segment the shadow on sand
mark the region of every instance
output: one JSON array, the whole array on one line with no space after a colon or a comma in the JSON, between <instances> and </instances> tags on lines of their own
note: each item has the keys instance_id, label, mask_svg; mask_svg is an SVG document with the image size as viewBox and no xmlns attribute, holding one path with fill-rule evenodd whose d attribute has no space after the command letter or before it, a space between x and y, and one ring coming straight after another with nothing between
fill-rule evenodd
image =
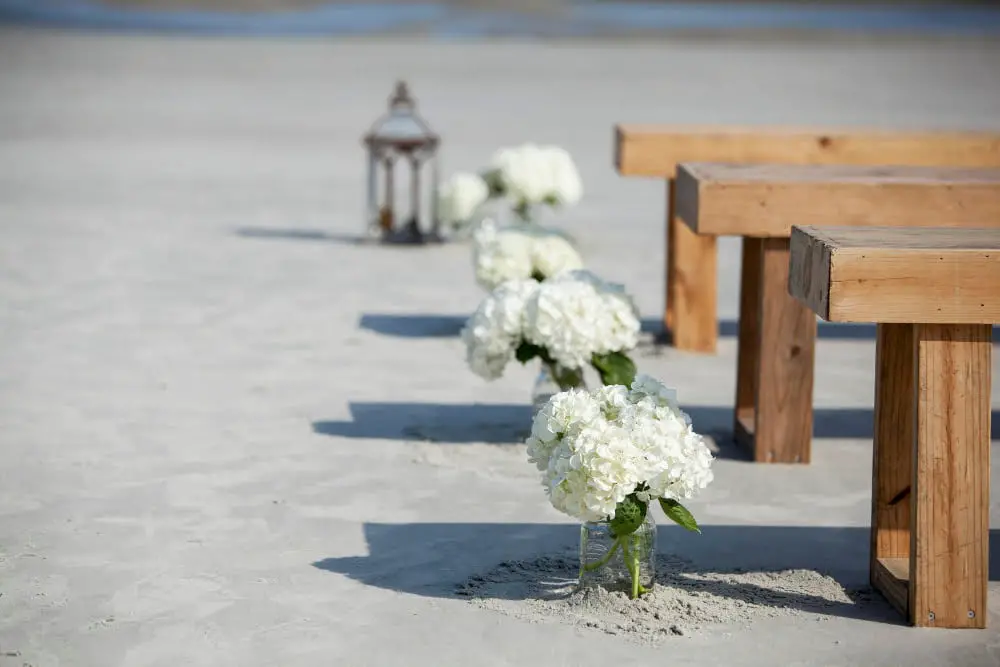
<instances>
[{"instance_id":1,"label":"shadow on sand","mask_svg":"<svg viewBox=\"0 0 1000 667\"><path fill-rule=\"evenodd\" d=\"M359 328L371 331L382 335L407 338L444 337L457 337L469 315L457 315L364 313L358 323ZM819 322L818 327L818 338L823 339L846 340L875 340L876 325ZM655 337L657 343L670 344L672 338L659 318L643 318L642 323L642 331ZM736 320L726 319L719 322L719 337L734 337L738 335L738 324ZM1000 340L996 329L994 335L995 340Z\"/></svg>"},{"instance_id":2,"label":"shadow on sand","mask_svg":"<svg viewBox=\"0 0 1000 667\"><path fill-rule=\"evenodd\" d=\"M365 313L359 318L358 327L381 335L406 338L457 337L469 315L456 315ZM839 340L876 340L876 324L833 323L821 321L818 324L818 339ZM642 331L653 336L658 344L671 345L671 333L665 330L662 321L658 318L643 318L642 323ZM724 319L719 321L719 337L730 338L738 336L738 320ZM992 338L994 343L1000 343L1000 327L993 327Z\"/></svg>"},{"instance_id":3,"label":"shadow on sand","mask_svg":"<svg viewBox=\"0 0 1000 667\"><path fill-rule=\"evenodd\" d=\"M312 564L319 569L343 575L370 586L422 596L446 598L459 597L463 583L511 560L531 560L547 555L571 561L579 538L579 527L565 524L521 524L439 523L399 524L365 523L364 530L369 555L327 558ZM804 527L716 525L703 526L703 534L697 536L672 525L659 527L660 551L691 561L692 573L767 572L789 569L810 569L829 575L850 591L867 591L869 534L868 527ZM840 603L824 608L822 613L898 623L903 621L878 595L871 595L864 605ZM1000 530L990 532L990 579L1000 582ZM810 612L818 609L812 595L802 595L783 602ZM525 571L522 577L538 577L535 573Z\"/></svg>"},{"instance_id":4,"label":"shadow on sand","mask_svg":"<svg viewBox=\"0 0 1000 667\"><path fill-rule=\"evenodd\" d=\"M455 444L481 443L494 444L511 444L523 441L530 429L531 413L529 404L456 404L401 402L350 402L349 407L351 418L345 421L315 421L311 427L318 434L355 439L416 440ZM874 412L872 408L815 408L813 436L818 439L873 439ZM690 415L696 431L713 438L719 448L717 455L722 458L747 459L746 454L732 443L733 408L720 406L682 405L683 409ZM1000 433L1000 411L992 411L991 416L992 433Z\"/></svg>"}]
</instances>

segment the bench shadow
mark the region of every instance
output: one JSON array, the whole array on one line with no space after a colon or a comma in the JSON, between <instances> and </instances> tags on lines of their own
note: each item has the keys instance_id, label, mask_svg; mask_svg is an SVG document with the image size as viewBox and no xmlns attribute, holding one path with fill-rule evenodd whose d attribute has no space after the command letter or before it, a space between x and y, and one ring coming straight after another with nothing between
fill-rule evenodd
<instances>
[{"instance_id":1,"label":"bench shadow","mask_svg":"<svg viewBox=\"0 0 1000 667\"><path fill-rule=\"evenodd\" d=\"M460 315L400 314L366 313L359 318L358 327L381 335L405 338L439 338L458 337L470 314ZM642 332L654 334L662 330L662 324L658 319L642 319Z\"/></svg>"},{"instance_id":2,"label":"bench shadow","mask_svg":"<svg viewBox=\"0 0 1000 667\"><path fill-rule=\"evenodd\" d=\"M570 524L409 523L405 524L366 523L363 528L369 554L361 556L331 557L312 563L315 568L342 575L369 586L426 597L461 598L468 595L467 586L501 569L512 585L493 587L493 597L501 599L524 599L526 590L545 588L542 578L573 582L580 528ZM865 604L828 603L819 610L815 596L801 593L784 596L780 604L814 612L897 623L903 621L879 595L868 589L868 527L830 527L706 525L699 536L670 525L659 527L659 552L684 563L683 572L692 578L671 577L671 584L696 590L704 584L702 574L768 572L795 569L814 570L830 576ZM1000 530L990 531L990 580L1000 581ZM743 598L749 585L736 584L716 588L715 594ZM543 560L548 567L541 573L529 565ZM766 602L770 596L760 596Z\"/></svg>"},{"instance_id":3,"label":"bench shadow","mask_svg":"<svg viewBox=\"0 0 1000 667\"><path fill-rule=\"evenodd\" d=\"M320 229L301 229L254 227L240 227L235 230L236 235L244 238L278 240L318 242L353 245L363 245L371 243L365 237L331 233Z\"/></svg>"},{"instance_id":4,"label":"bench shadow","mask_svg":"<svg viewBox=\"0 0 1000 667\"><path fill-rule=\"evenodd\" d=\"M820 407L813 410L813 437L821 439L872 439L874 435L874 408L826 408ZM710 434L718 439L732 439L734 412L733 407L693 405L681 405L691 417L695 430L706 435ZM995 438L1000 436L1000 411L994 410L990 414L991 432Z\"/></svg>"},{"instance_id":5,"label":"bench shadow","mask_svg":"<svg viewBox=\"0 0 1000 667\"><path fill-rule=\"evenodd\" d=\"M470 314L424 314L364 313L359 318L358 327L381 335L406 338L418 338L457 337ZM818 339L843 340L876 340L876 324L833 323L820 321L817 328ZM657 344L672 345L672 337L660 318L642 318L642 332L651 335ZM725 319L719 321L719 336L732 338L738 335L738 320ZM993 327L992 341L1000 344L1000 327Z\"/></svg>"},{"instance_id":6,"label":"bench shadow","mask_svg":"<svg viewBox=\"0 0 1000 667\"><path fill-rule=\"evenodd\" d=\"M315 433L325 435L357 439L414 440L455 444L485 443L490 444L514 444L524 441L531 429L531 409L529 404L464 404L369 402L351 402L348 407L352 418L348 421L315 421L312 426Z\"/></svg>"},{"instance_id":7,"label":"bench shadow","mask_svg":"<svg viewBox=\"0 0 1000 667\"><path fill-rule=\"evenodd\" d=\"M824 340L876 340L877 325L872 323L850 323L828 322L820 320L817 324L817 339ZM662 322L655 320L655 326L650 325L649 332L653 333L657 343L663 345L673 345L672 333L663 326ZM719 321L718 337L737 337L739 333L739 320L725 319ZM1000 344L1000 327L994 326L992 330L992 342Z\"/></svg>"},{"instance_id":8,"label":"bench shadow","mask_svg":"<svg viewBox=\"0 0 1000 667\"><path fill-rule=\"evenodd\" d=\"M531 425L531 407L527 404L376 402L353 401L348 404L350 420L323 420L312 422L313 431L318 434L344 438L436 442L444 444L514 444L523 442L529 433ZM682 405L683 410L689 414L696 431L713 439L716 457L739 460L749 460L748 454L733 442L733 408L726 406ZM813 436L818 439L873 439L874 410L870 408L815 408ZM991 433L1000 435L1000 411L992 411L991 416Z\"/></svg>"}]
</instances>

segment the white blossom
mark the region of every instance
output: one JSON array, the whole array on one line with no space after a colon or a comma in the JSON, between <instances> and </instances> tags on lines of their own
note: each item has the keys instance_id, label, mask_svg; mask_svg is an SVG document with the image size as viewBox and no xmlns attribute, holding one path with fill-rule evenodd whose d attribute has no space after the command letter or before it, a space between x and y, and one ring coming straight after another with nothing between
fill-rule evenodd
<instances>
[{"instance_id":1,"label":"white blossom","mask_svg":"<svg viewBox=\"0 0 1000 667\"><path fill-rule=\"evenodd\" d=\"M636 346L641 325L636 307L621 285L605 282L586 269L563 272L540 284L526 302L525 329L524 337L527 341L545 348L554 361L567 368L580 368L590 363L592 355L631 350Z\"/></svg>"},{"instance_id":2,"label":"white blossom","mask_svg":"<svg viewBox=\"0 0 1000 667\"><path fill-rule=\"evenodd\" d=\"M555 508L582 521L601 521L613 516L617 504L634 492L645 502L660 498L682 500L690 498L712 481L712 456L702 437L693 431L690 419L670 397L673 393L651 377L639 375L630 389L618 385L606 386L592 391L572 390L554 395L536 416L527 443L528 459L542 472L544 489Z\"/></svg>"},{"instance_id":3,"label":"white blossom","mask_svg":"<svg viewBox=\"0 0 1000 667\"><path fill-rule=\"evenodd\" d=\"M561 236L548 230L519 227L500 228L492 221L486 220L473 236L473 258L477 283L487 289L492 289L509 280L525 279L538 275L547 278L567 270L577 269L583 266L582 258L569 242Z\"/></svg>"},{"instance_id":4,"label":"white blossom","mask_svg":"<svg viewBox=\"0 0 1000 667\"><path fill-rule=\"evenodd\" d=\"M582 183L576 167L569 153L561 148L553 146L539 146L529 142L520 146L501 149L494 154L490 164L491 171L497 178L505 194L517 204L534 205L545 203L564 206L576 204L582 196Z\"/></svg>"},{"instance_id":5,"label":"white blossom","mask_svg":"<svg viewBox=\"0 0 1000 667\"><path fill-rule=\"evenodd\" d=\"M605 282L587 270L563 271L542 283L531 279L504 282L484 299L463 328L462 337L466 347L466 358L472 372L491 380L500 377L522 341L544 348L547 358L567 369L581 369L591 363L593 355L630 351L637 344L640 324L634 304L621 286ZM653 408L659 407L658 400L643 394L642 398Z\"/></svg>"},{"instance_id":6,"label":"white blossom","mask_svg":"<svg viewBox=\"0 0 1000 667\"><path fill-rule=\"evenodd\" d=\"M489 189L485 181L477 174L460 172L455 174L440 186L437 193L438 201L438 217L445 225L458 226L470 221L478 210L489 198Z\"/></svg>"},{"instance_id":7,"label":"white blossom","mask_svg":"<svg viewBox=\"0 0 1000 667\"><path fill-rule=\"evenodd\" d=\"M512 358L523 337L525 301L537 287L538 283L532 279L504 283L484 299L463 328L461 336L466 348L466 360L472 371L487 380L492 380L501 376L506 365Z\"/></svg>"}]
</instances>

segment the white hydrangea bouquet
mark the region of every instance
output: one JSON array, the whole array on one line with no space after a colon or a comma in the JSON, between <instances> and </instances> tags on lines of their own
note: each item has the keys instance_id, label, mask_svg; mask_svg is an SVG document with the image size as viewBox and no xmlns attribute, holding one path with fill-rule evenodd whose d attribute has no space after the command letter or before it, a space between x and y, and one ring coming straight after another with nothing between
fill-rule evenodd
<instances>
[{"instance_id":1,"label":"white hydrangea bouquet","mask_svg":"<svg viewBox=\"0 0 1000 667\"><path fill-rule=\"evenodd\" d=\"M619 385L601 387L589 392L577 389L555 394L535 417L530 437L526 441L529 460L541 471L543 485L553 507L585 523L581 542L581 585L588 574L618 563L623 569L631 599L652 588L655 562L655 528L647 507L655 499L667 517L691 531L701 532L693 516L680 502L690 498L712 481L712 455L702 436L694 432L690 418L679 408L675 393L650 376L640 375L628 387ZM605 531L606 545L596 550L584 542L594 539L600 529Z\"/></svg>"},{"instance_id":2,"label":"white hydrangea bouquet","mask_svg":"<svg viewBox=\"0 0 1000 667\"><path fill-rule=\"evenodd\" d=\"M484 299L465 325L461 335L466 347L466 359L472 371L487 380L499 379L509 361L515 358L523 364L537 357L545 364L560 389L583 386L583 367L591 365L598 371L604 384L630 384L635 375L635 365L627 354L638 342L640 323L634 303L621 285L607 282L583 269L563 272L543 282L532 279L508 281L502 284Z\"/></svg>"},{"instance_id":3,"label":"white hydrangea bouquet","mask_svg":"<svg viewBox=\"0 0 1000 667\"><path fill-rule=\"evenodd\" d=\"M507 204L518 222L535 222L538 207L545 205L555 208L577 204L582 196L582 182L572 157L563 148L528 143L515 147L503 148L494 154L488 167L479 174L467 172L456 173L439 186L436 196L438 218L445 228L460 234L465 230L472 228L490 212L489 202L500 200Z\"/></svg>"},{"instance_id":4,"label":"white hydrangea bouquet","mask_svg":"<svg viewBox=\"0 0 1000 667\"><path fill-rule=\"evenodd\" d=\"M437 214L440 221L447 229L459 229L468 226L475 221L480 214L483 206L491 197L487 182L477 174L465 172L460 172L453 175L446 181L440 185L437 194Z\"/></svg>"},{"instance_id":5,"label":"white hydrangea bouquet","mask_svg":"<svg viewBox=\"0 0 1000 667\"><path fill-rule=\"evenodd\" d=\"M539 282L565 271L583 268L583 260L570 242L557 233L538 227L523 226L502 228L491 220L486 220L473 235L473 260L477 284L491 291L506 281L533 278Z\"/></svg>"},{"instance_id":6,"label":"white hydrangea bouquet","mask_svg":"<svg viewBox=\"0 0 1000 667\"><path fill-rule=\"evenodd\" d=\"M544 204L554 208L575 205L581 198L583 193L582 182L575 164L568 152L556 146L543 146L527 143L516 147L503 148L495 153L484 176L492 197L504 197L509 201L516 216L525 222L533 222L535 209Z\"/></svg>"}]
</instances>

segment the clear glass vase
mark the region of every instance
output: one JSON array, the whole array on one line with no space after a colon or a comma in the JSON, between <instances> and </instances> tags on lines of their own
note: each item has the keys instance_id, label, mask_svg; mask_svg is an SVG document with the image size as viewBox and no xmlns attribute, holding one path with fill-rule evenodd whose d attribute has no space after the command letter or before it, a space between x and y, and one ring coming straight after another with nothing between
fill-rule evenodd
<instances>
[{"instance_id":1,"label":"clear glass vase","mask_svg":"<svg viewBox=\"0 0 1000 667\"><path fill-rule=\"evenodd\" d=\"M553 395L572 388L578 388L587 389L582 370L578 369L566 369L560 366L543 362L539 373L535 381L532 391L532 415L537 414Z\"/></svg>"},{"instance_id":2,"label":"clear glass vase","mask_svg":"<svg viewBox=\"0 0 1000 667\"><path fill-rule=\"evenodd\" d=\"M600 587L610 591L623 591L633 599L651 590L655 580L656 529L652 511L647 511L644 521L634 533L619 538L614 535L608 522L587 522L581 526L579 584L581 588Z\"/></svg>"}]
</instances>

